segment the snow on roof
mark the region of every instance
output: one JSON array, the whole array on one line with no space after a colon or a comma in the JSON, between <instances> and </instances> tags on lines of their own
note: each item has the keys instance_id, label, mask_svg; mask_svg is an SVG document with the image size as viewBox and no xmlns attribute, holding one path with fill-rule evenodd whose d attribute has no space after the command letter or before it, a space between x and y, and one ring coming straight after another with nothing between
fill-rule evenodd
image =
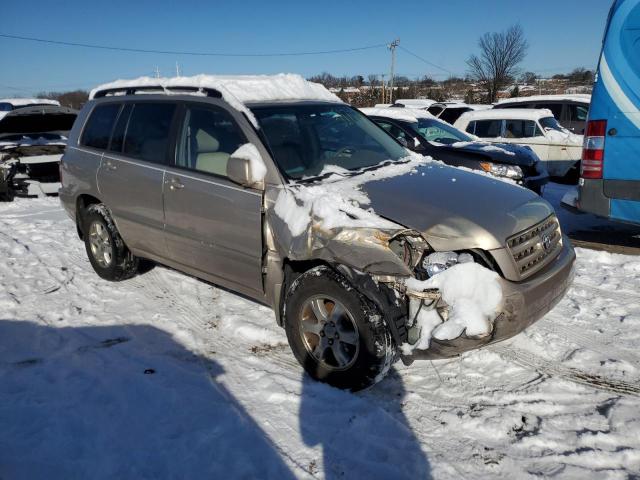
<instances>
[{"instance_id":1,"label":"snow on roof","mask_svg":"<svg viewBox=\"0 0 640 480\"><path fill-rule=\"evenodd\" d=\"M295 74L224 76L200 74L195 76L166 78L144 77L128 80L118 80L98 86L91 91L89 99L93 99L99 91L118 88L152 87L157 86L165 88L170 87L192 87L213 89L219 91L224 99L234 108L246 114L257 128L257 122L246 106L247 103L289 100L313 100L343 103L338 97L326 89L323 85L305 80L302 76Z\"/></svg>"},{"instance_id":2,"label":"snow on roof","mask_svg":"<svg viewBox=\"0 0 640 480\"><path fill-rule=\"evenodd\" d=\"M495 109L470 111L463 114L459 119L459 121L467 121L493 119L507 119L530 120L536 121L542 118L549 117L554 117L551 111L547 109L513 109Z\"/></svg>"},{"instance_id":3,"label":"snow on roof","mask_svg":"<svg viewBox=\"0 0 640 480\"><path fill-rule=\"evenodd\" d=\"M14 107L18 107L35 104L48 104L53 105L60 106L59 102L55 100L46 99L30 98L7 98L5 99L0 99L0 103L8 103L14 106Z\"/></svg>"},{"instance_id":4,"label":"snow on roof","mask_svg":"<svg viewBox=\"0 0 640 480\"><path fill-rule=\"evenodd\" d=\"M409 122L416 123L422 118L426 118L435 119L435 117L426 111L422 110L406 108L389 107L391 108L360 108L359 110L367 116L376 116L390 118Z\"/></svg>"},{"instance_id":5,"label":"snow on roof","mask_svg":"<svg viewBox=\"0 0 640 480\"><path fill-rule=\"evenodd\" d=\"M411 108L426 108L437 102L430 99L398 99L394 102L397 104L401 104Z\"/></svg>"},{"instance_id":6,"label":"snow on roof","mask_svg":"<svg viewBox=\"0 0 640 480\"><path fill-rule=\"evenodd\" d=\"M591 99L591 95L587 94L558 94L554 95L542 95L523 97L512 98L499 100L498 104L500 105L504 104L523 103L546 101L582 101L585 103L590 103Z\"/></svg>"}]
</instances>

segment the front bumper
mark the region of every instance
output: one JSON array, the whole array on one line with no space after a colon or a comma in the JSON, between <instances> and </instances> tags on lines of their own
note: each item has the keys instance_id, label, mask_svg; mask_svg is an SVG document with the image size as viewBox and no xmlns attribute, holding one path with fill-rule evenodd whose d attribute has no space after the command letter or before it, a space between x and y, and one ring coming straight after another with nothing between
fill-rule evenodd
<instances>
[{"instance_id":1,"label":"front bumper","mask_svg":"<svg viewBox=\"0 0 640 480\"><path fill-rule=\"evenodd\" d=\"M546 185L550 180L549 174L546 172L537 176L525 177L523 180L523 186L536 192L541 191L542 186Z\"/></svg>"},{"instance_id":2,"label":"front bumper","mask_svg":"<svg viewBox=\"0 0 640 480\"><path fill-rule=\"evenodd\" d=\"M503 279L501 281L504 299L502 311L494 321L493 329L491 334L482 338L470 338L464 334L456 339L448 341L432 339L429 350L415 350L408 358L412 360L449 358L470 350L511 338L531 325L545 315L561 300L573 281L574 271L575 253L568 239L565 236L563 249L556 259L531 278L521 282L513 282Z\"/></svg>"}]
</instances>

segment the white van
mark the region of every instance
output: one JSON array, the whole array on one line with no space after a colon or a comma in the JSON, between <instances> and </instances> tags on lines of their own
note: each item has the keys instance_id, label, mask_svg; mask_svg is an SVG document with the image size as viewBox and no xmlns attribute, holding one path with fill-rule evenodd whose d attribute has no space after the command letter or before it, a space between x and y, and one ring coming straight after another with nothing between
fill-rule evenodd
<instances>
[{"instance_id":1,"label":"white van","mask_svg":"<svg viewBox=\"0 0 640 480\"><path fill-rule=\"evenodd\" d=\"M454 123L455 127L492 143L511 143L530 147L535 152L546 167L551 177L559 177L577 181L579 173L583 139L583 135L576 135L560 125L550 110L542 109L494 109L490 110L471 111L464 114Z\"/></svg>"}]
</instances>

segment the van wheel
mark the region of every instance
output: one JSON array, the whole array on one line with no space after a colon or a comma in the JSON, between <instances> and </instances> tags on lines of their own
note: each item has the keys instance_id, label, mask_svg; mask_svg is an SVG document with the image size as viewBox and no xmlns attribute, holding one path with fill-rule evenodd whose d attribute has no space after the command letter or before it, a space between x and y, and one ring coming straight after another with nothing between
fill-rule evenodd
<instances>
[{"instance_id":1,"label":"van wheel","mask_svg":"<svg viewBox=\"0 0 640 480\"><path fill-rule=\"evenodd\" d=\"M397 357L396 348L388 328L378 311L338 273L327 267L322 266L311 269L299 276L289 288L285 302L284 321L288 340L296 358L312 378L339 388L355 391L366 388L382 380Z\"/></svg>"},{"instance_id":2,"label":"van wheel","mask_svg":"<svg viewBox=\"0 0 640 480\"><path fill-rule=\"evenodd\" d=\"M102 204L92 204L85 211L83 218L83 227L85 247L92 267L101 278L112 281L119 281L132 277L137 273L139 261L128 249L120 236L107 208Z\"/></svg>"}]
</instances>

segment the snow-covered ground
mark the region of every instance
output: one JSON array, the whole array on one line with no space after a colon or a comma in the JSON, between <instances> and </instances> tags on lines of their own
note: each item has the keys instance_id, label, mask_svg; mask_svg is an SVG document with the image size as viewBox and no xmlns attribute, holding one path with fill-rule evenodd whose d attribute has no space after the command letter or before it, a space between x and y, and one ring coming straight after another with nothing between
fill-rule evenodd
<instances>
[{"instance_id":1,"label":"snow-covered ground","mask_svg":"<svg viewBox=\"0 0 640 480\"><path fill-rule=\"evenodd\" d=\"M160 266L122 283L109 283L94 275L71 221L67 219L55 198L0 203L0 403L0 479L147 478L472 478L627 478L640 472L640 258L579 249L575 284L565 299L550 314L515 339L452 360L414 363L410 368L397 364L384 382L365 392L352 395L309 380L295 361L269 308Z\"/></svg>"}]
</instances>

